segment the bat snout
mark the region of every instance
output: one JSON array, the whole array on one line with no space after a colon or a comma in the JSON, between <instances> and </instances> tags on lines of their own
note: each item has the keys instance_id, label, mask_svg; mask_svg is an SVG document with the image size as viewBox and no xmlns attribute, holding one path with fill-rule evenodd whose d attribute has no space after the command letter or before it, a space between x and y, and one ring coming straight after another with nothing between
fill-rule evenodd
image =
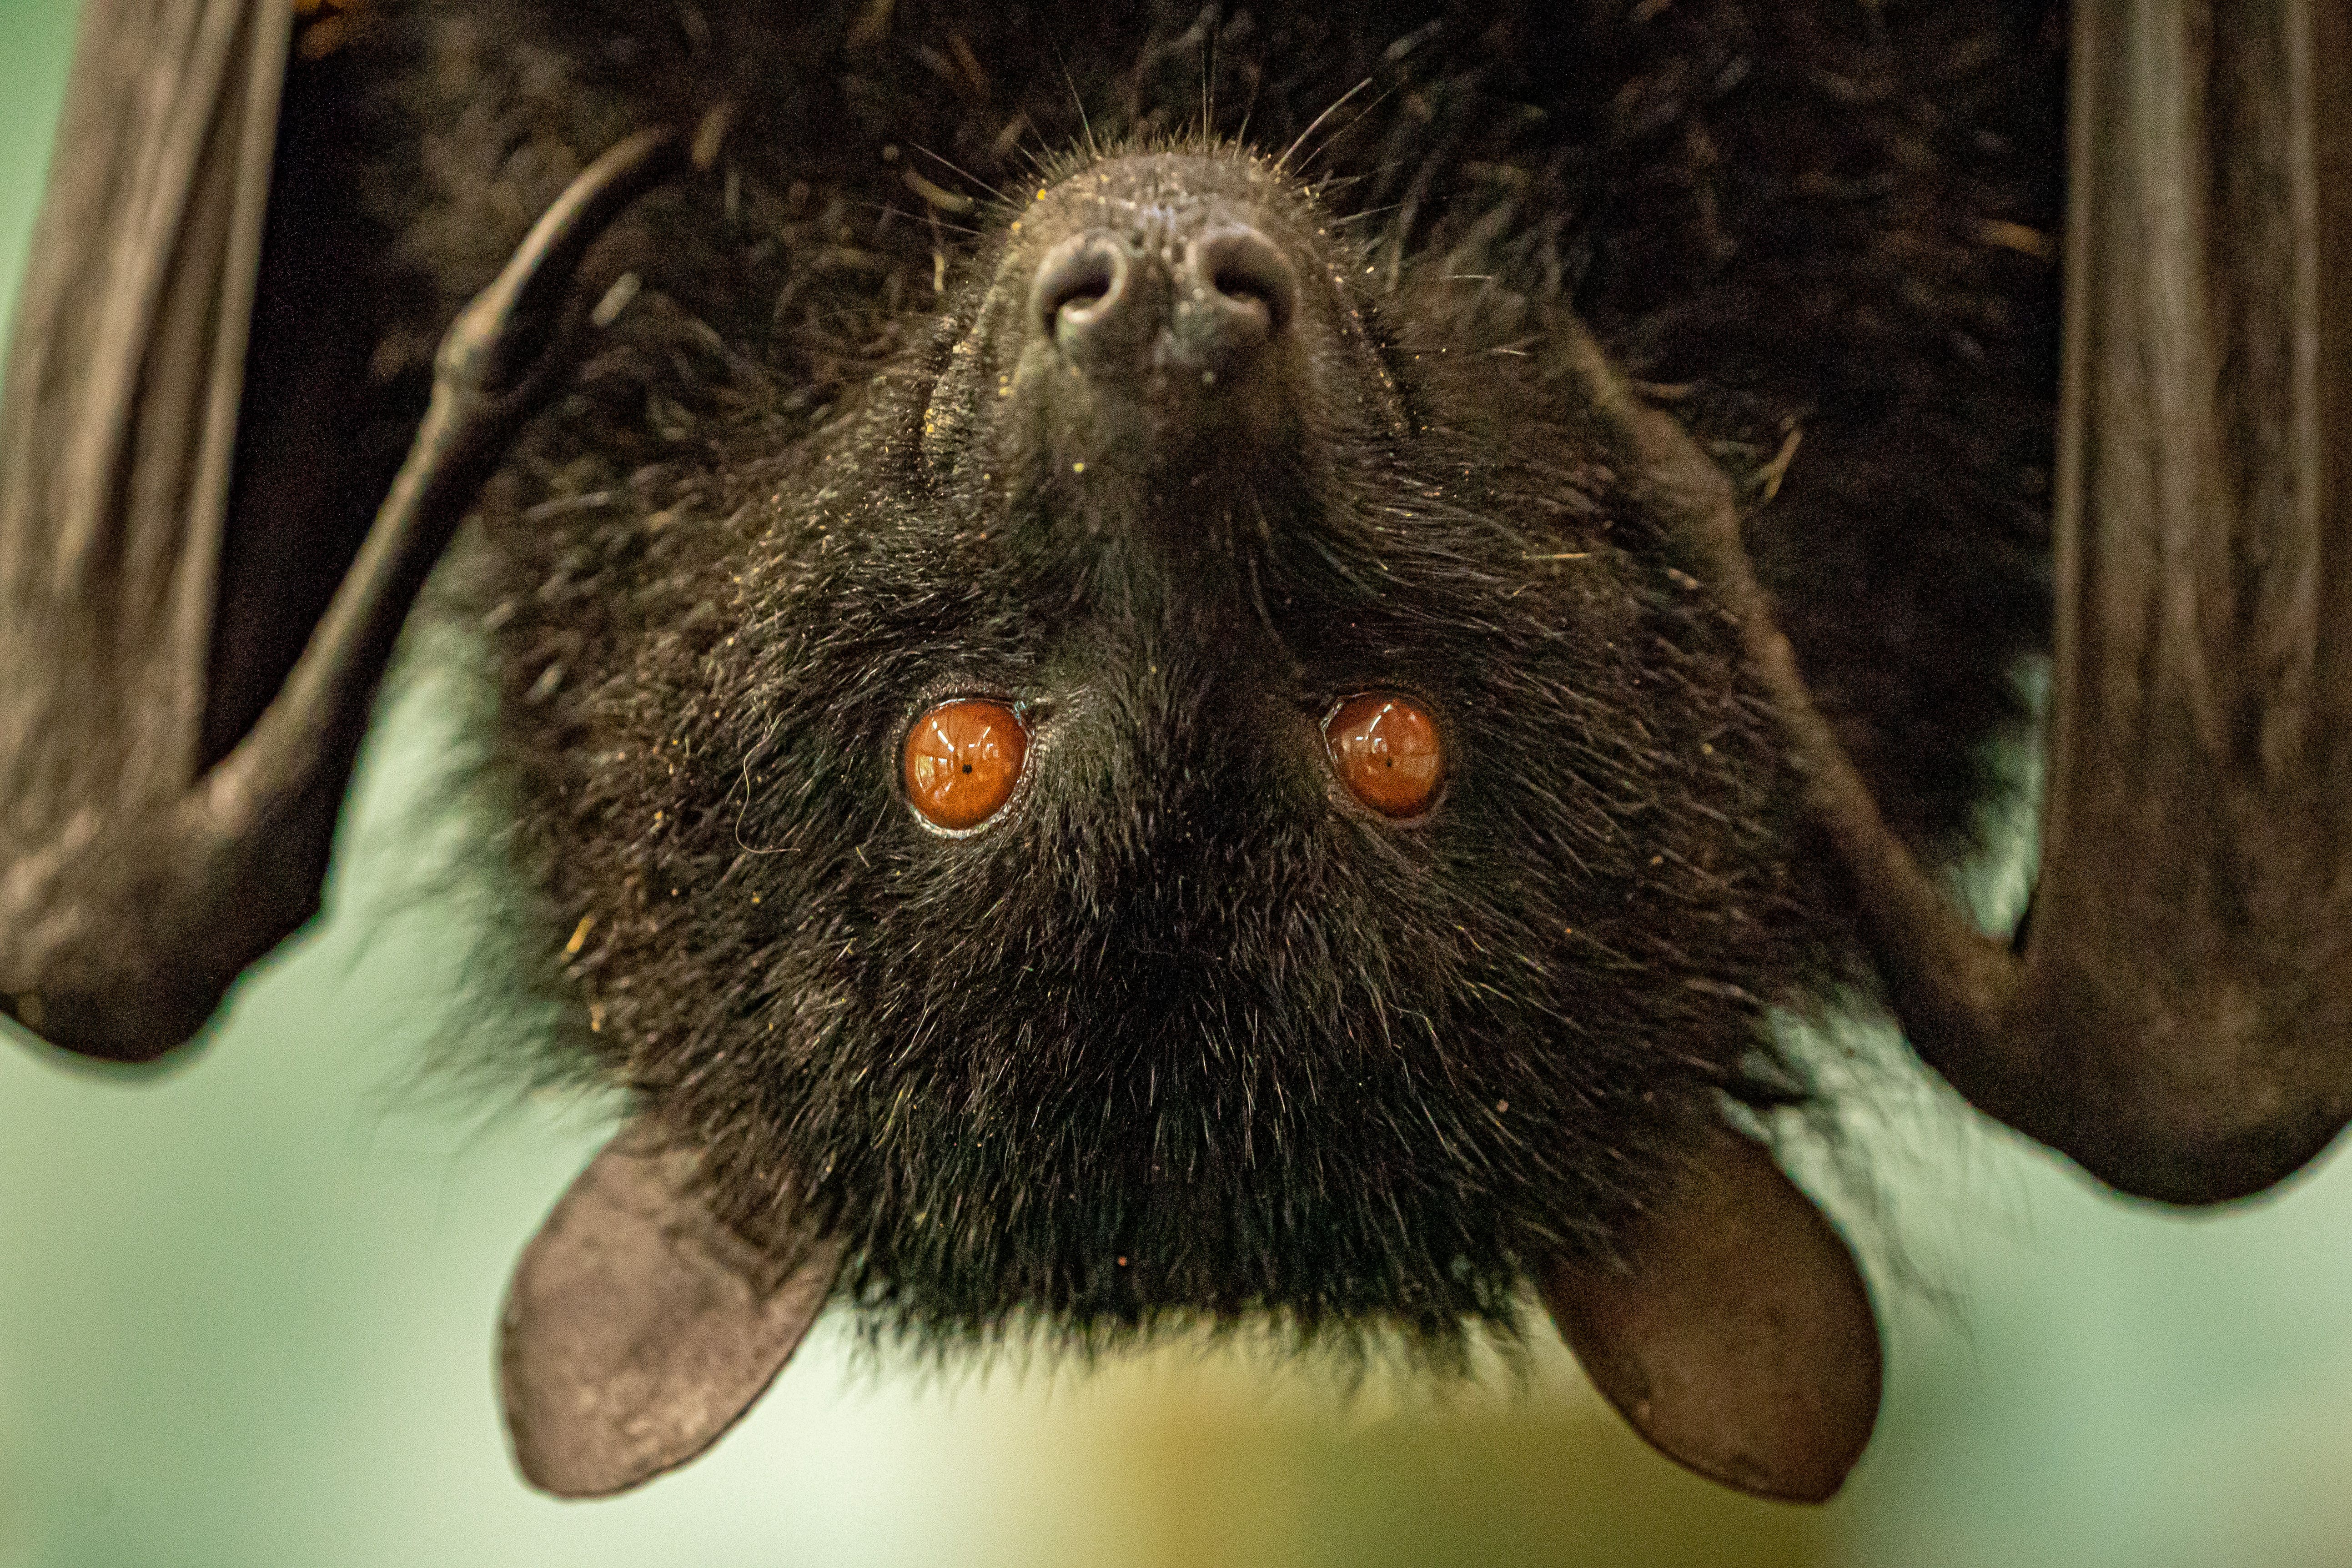
<instances>
[{"instance_id":1,"label":"bat snout","mask_svg":"<svg viewBox=\"0 0 2352 1568\"><path fill-rule=\"evenodd\" d=\"M1156 244L1097 227L1074 235L1047 252L1030 290L1033 324L1070 368L1107 392L1181 397L1197 385L1204 395L1256 370L1295 321L1297 298L1297 271L1282 247L1255 225L1224 221L1196 233L1162 233Z\"/></svg>"},{"instance_id":2,"label":"bat snout","mask_svg":"<svg viewBox=\"0 0 2352 1568\"><path fill-rule=\"evenodd\" d=\"M1299 467L1335 396L1352 405L1372 395L1349 378L1374 376L1356 361L1348 307L1315 284L1342 268L1310 196L1271 164L1225 151L1132 153L1105 158L1041 190L1013 222L959 353L963 357L941 381L926 434L989 431L989 472L1019 472L1067 504L1122 525L1180 497L1190 510L1215 510L1262 482L1271 469Z\"/></svg>"}]
</instances>

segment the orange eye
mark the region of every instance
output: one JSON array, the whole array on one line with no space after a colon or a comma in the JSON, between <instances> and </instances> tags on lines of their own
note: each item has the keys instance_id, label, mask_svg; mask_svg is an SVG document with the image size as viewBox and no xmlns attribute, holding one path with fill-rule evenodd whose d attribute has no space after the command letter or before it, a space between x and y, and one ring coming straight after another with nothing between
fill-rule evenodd
<instances>
[{"instance_id":1,"label":"orange eye","mask_svg":"<svg viewBox=\"0 0 2352 1568\"><path fill-rule=\"evenodd\" d=\"M1368 807L1391 817L1412 817L1426 810L1436 794L1444 773L1443 750L1436 725L1427 713L1407 700L1391 694L1371 693L1347 700L1325 722L1324 732L1336 773L1350 792Z\"/></svg>"},{"instance_id":2,"label":"orange eye","mask_svg":"<svg viewBox=\"0 0 2352 1568\"><path fill-rule=\"evenodd\" d=\"M1007 705L985 700L960 700L941 704L921 714L908 735L903 749L903 773L910 800L924 817L940 827L955 830L971 827L990 818L1005 805L1020 775L1025 756L1026 736L1020 721Z\"/></svg>"}]
</instances>

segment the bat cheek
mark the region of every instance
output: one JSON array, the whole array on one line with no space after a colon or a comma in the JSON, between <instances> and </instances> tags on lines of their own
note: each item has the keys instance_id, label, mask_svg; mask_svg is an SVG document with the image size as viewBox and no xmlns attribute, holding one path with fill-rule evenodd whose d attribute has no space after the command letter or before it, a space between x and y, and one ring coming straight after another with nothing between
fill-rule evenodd
<instances>
[{"instance_id":1,"label":"bat cheek","mask_svg":"<svg viewBox=\"0 0 2352 1568\"><path fill-rule=\"evenodd\" d=\"M927 825L948 833L975 830L997 816L1011 799L1022 775L1028 751L1028 736L1022 720L1008 704L983 699L961 699L935 705L918 718L902 745L902 780L910 805Z\"/></svg>"},{"instance_id":2,"label":"bat cheek","mask_svg":"<svg viewBox=\"0 0 2352 1568\"><path fill-rule=\"evenodd\" d=\"M1425 817L1441 799L1446 776L1446 759L1442 733L1431 713L1409 698L1391 692L1369 692L1343 700L1325 720L1322 731L1333 775L1352 798L1380 816L1401 822Z\"/></svg>"}]
</instances>

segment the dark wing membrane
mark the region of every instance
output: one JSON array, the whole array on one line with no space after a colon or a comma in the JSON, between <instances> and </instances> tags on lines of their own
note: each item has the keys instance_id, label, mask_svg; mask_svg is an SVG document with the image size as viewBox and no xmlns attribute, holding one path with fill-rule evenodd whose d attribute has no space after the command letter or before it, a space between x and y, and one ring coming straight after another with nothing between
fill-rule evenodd
<instances>
[{"instance_id":1,"label":"dark wing membrane","mask_svg":"<svg viewBox=\"0 0 2352 1568\"><path fill-rule=\"evenodd\" d=\"M2306 1164L2352 1117L2352 20L2334 0L2270 0L2228 7L2179 4L2077 5L2072 55L2068 282L2057 516L2057 626L2042 871L2021 956L1967 928L1895 840L1807 694L1740 550L1727 495L1684 454L1658 467L1683 479L1691 515L1813 775L1813 805L1853 871L1893 1002L1919 1052L1973 1102L2125 1191L2177 1203L2210 1203L2259 1192Z\"/></svg>"},{"instance_id":2,"label":"dark wing membrane","mask_svg":"<svg viewBox=\"0 0 2352 1568\"><path fill-rule=\"evenodd\" d=\"M2336 0L2272 0L2241 6L2080 7L2075 36L2073 215L2060 477L2059 632L2042 875L2015 1016L2016 1082L1986 1083L1958 1062L1939 1063L1965 1090L2126 1189L2187 1202L2239 1195L2269 1184L2315 1155L2352 1114L2352 19Z\"/></svg>"},{"instance_id":3,"label":"dark wing membrane","mask_svg":"<svg viewBox=\"0 0 2352 1568\"><path fill-rule=\"evenodd\" d=\"M37 245L27 267L0 416L0 659L8 679L0 705L0 785L12 850L54 834L75 814L132 808L176 797L193 778L248 319L258 268L291 6L244 0L92 0L87 7Z\"/></svg>"},{"instance_id":4,"label":"dark wing membrane","mask_svg":"<svg viewBox=\"0 0 2352 1568\"><path fill-rule=\"evenodd\" d=\"M655 130L629 138L592 166L541 221L497 283L462 314L438 360L432 398L404 465L370 456L359 426L374 418L355 218L332 174L338 83L309 74L288 85L292 0L93 0L87 11L0 413L0 1007L57 1044L101 1057L146 1060L180 1044L204 1025L236 976L316 911L335 821L373 695L405 613L478 487L587 338L571 288L587 248L621 207L680 165L677 138Z\"/></svg>"},{"instance_id":5,"label":"dark wing membrane","mask_svg":"<svg viewBox=\"0 0 2352 1568\"><path fill-rule=\"evenodd\" d=\"M37 1028L47 1014L41 994L60 979L42 956L80 941L94 921L130 940L136 920L74 896L75 866L89 847L171 807L195 779L205 718L205 685L249 318L259 263L293 8L280 0L89 0L34 253L28 262L0 411L0 998Z\"/></svg>"}]
</instances>

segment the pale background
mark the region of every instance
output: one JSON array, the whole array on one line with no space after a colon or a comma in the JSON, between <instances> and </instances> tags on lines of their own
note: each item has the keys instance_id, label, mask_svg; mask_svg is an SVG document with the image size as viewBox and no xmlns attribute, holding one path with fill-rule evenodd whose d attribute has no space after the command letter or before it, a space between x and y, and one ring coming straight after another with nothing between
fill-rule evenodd
<instances>
[{"instance_id":1,"label":"pale background","mask_svg":"<svg viewBox=\"0 0 2352 1568\"><path fill-rule=\"evenodd\" d=\"M1889 1323L1889 1399L1877 1440L1840 1501L1816 1511L1738 1500L1656 1461L1601 1407L1548 1335L1524 1384L1498 1377L1446 1402L1379 1384L1349 1405L1317 1376L1182 1349L1089 1378L1036 1372L940 1384L906 1366L853 1367L839 1323L823 1327L751 1420L708 1460L617 1503L559 1505L524 1490L509 1468L491 1398L490 1330L510 1259L601 1134L592 1108L503 1104L437 1083L421 1069L470 939L464 909L430 893L437 779L451 737L430 677L413 677L389 710L363 767L325 919L253 975L191 1060L145 1079L77 1067L15 1038L0 1044L0 1568L328 1568L421 1564L1454 1564L2289 1565L2352 1563L2352 1170L2339 1159L2277 1200L2200 1222L2126 1206L1925 1091L1904 1093L1868 1140L1889 1219L1848 1208L1858 1224L1890 1234L1911 1266L1878 1271ZM0 0L0 290L11 289L32 221L72 24L68 4Z\"/></svg>"}]
</instances>

